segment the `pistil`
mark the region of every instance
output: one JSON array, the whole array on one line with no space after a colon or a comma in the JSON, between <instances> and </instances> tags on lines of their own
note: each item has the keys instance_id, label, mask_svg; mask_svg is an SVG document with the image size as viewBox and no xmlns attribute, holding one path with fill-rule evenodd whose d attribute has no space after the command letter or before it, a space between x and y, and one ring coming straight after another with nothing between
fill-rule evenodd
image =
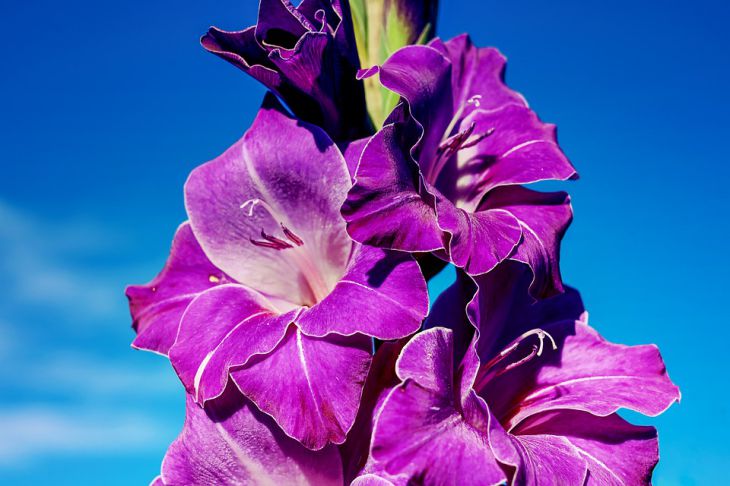
<instances>
[{"instance_id":1,"label":"pistil","mask_svg":"<svg viewBox=\"0 0 730 486\"><path fill-rule=\"evenodd\" d=\"M553 337L544 330L537 328L524 333L516 339L508 346L488 362L481 366L474 388L477 391L482 389L488 382L497 377L532 360L536 357L540 357L544 350L545 337L549 339L553 350L557 350L557 345ZM530 345L530 351L525 356L502 367L499 366L523 344L525 340L532 336L537 336L539 343Z\"/></svg>"}]
</instances>

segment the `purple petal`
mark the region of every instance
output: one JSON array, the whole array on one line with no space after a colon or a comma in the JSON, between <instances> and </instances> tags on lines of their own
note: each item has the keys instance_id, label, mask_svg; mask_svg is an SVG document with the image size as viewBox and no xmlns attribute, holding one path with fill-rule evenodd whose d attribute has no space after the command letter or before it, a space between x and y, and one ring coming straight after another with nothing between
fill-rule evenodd
<instances>
[{"instance_id":1,"label":"purple petal","mask_svg":"<svg viewBox=\"0 0 730 486\"><path fill-rule=\"evenodd\" d=\"M462 131L468 128L473 131L473 137L484 136L479 142L460 150L457 156L442 171L436 184L439 190L460 207L474 211L485 194L496 187L507 185L527 184L547 180L564 180L577 177L576 171L557 145L555 125L543 124L530 109L521 105L510 104L491 110L477 109L462 121L458 130Z\"/></svg>"},{"instance_id":2,"label":"purple petal","mask_svg":"<svg viewBox=\"0 0 730 486\"><path fill-rule=\"evenodd\" d=\"M421 172L427 175L435 158L436 150L454 114L451 74L451 62L442 54L429 46L407 46L393 53L380 68L380 81L383 86L400 95L408 102L409 110L422 132L419 142L417 159Z\"/></svg>"},{"instance_id":3,"label":"purple petal","mask_svg":"<svg viewBox=\"0 0 730 486\"><path fill-rule=\"evenodd\" d=\"M492 455L488 438L489 416L483 402L471 392L458 409L454 403L453 380L453 345L450 331L436 327L418 335L405 347L397 364L398 377L406 381L389 395L377 419L372 446L372 456L391 474L404 474L418 478L426 484L497 484L507 480Z\"/></svg>"},{"instance_id":4,"label":"purple petal","mask_svg":"<svg viewBox=\"0 0 730 486\"><path fill-rule=\"evenodd\" d=\"M539 434L564 436L586 462L588 469L587 485L617 486L630 485L650 485L652 472L658 461L658 446L656 430L652 427L631 425L615 413L601 418L584 412L570 411L560 411L548 413L530 420L521 428L520 434Z\"/></svg>"},{"instance_id":5,"label":"purple petal","mask_svg":"<svg viewBox=\"0 0 730 486\"><path fill-rule=\"evenodd\" d=\"M496 423L492 429L492 448L496 457L502 463L512 467L514 472L510 484L517 484L527 486L539 486L544 484L569 485L583 485L587 474L587 465L585 460L565 437L558 435L523 435L513 436L498 431L501 427Z\"/></svg>"},{"instance_id":6,"label":"purple petal","mask_svg":"<svg viewBox=\"0 0 730 486\"><path fill-rule=\"evenodd\" d=\"M347 2L308 0L295 7L290 0L262 0L260 4L258 25L239 32L226 32L212 27L201 40L203 47L235 65L261 82L284 100L299 118L321 126L337 140L351 140L368 135L371 129L367 116L363 85L356 78L359 65Z\"/></svg>"},{"instance_id":7,"label":"purple petal","mask_svg":"<svg viewBox=\"0 0 730 486\"><path fill-rule=\"evenodd\" d=\"M428 311L428 297L426 283L415 260L410 255L361 245L356 245L346 272L329 295L313 307L302 312L297 321L298 325L303 332L311 336L323 336L331 332L346 335L360 333L386 340L401 338L417 331Z\"/></svg>"},{"instance_id":8,"label":"purple petal","mask_svg":"<svg viewBox=\"0 0 730 486\"><path fill-rule=\"evenodd\" d=\"M211 263L202 251L191 230L189 223L183 223L178 229L174 237L169 257L161 273L147 285L139 286L129 286L126 290L135 331L137 336L132 345L136 348L149 350L166 355L173 343L177 334L181 316L188 305L195 297L205 290L230 281L228 277Z\"/></svg>"},{"instance_id":9,"label":"purple petal","mask_svg":"<svg viewBox=\"0 0 730 486\"><path fill-rule=\"evenodd\" d=\"M206 50L219 56L263 83L268 88L276 92L280 92L282 82L281 77L273 65L268 59L267 53L261 48L255 39L255 27L250 27L242 31L230 32L211 27L209 31L201 38L201 44Z\"/></svg>"},{"instance_id":10,"label":"purple petal","mask_svg":"<svg viewBox=\"0 0 730 486\"><path fill-rule=\"evenodd\" d=\"M564 291L559 268L560 250L560 243L572 220L572 210L569 197L565 192L545 193L537 192L518 186L501 188L490 192L479 210L500 209L508 212L516 218L522 230L523 239L510 259L526 263L533 271L533 281L530 290L534 296L545 297Z\"/></svg>"},{"instance_id":11,"label":"purple petal","mask_svg":"<svg viewBox=\"0 0 730 486\"><path fill-rule=\"evenodd\" d=\"M317 450L326 446L328 442L342 443L355 420L364 384L371 361L372 340L362 335L347 336L330 335L323 338L308 337L292 325L275 350L268 354L253 358L247 364L232 371L231 376L241 391L263 411L272 416L286 433L311 449Z\"/></svg>"},{"instance_id":12,"label":"purple petal","mask_svg":"<svg viewBox=\"0 0 730 486\"><path fill-rule=\"evenodd\" d=\"M370 139L368 138L363 138L343 145L341 146L341 150L345 159L350 174L353 180L355 176L360 159L365 148Z\"/></svg>"},{"instance_id":13,"label":"purple petal","mask_svg":"<svg viewBox=\"0 0 730 486\"><path fill-rule=\"evenodd\" d=\"M244 484L330 485L342 485L342 474L339 456L334 446L329 446L320 451L311 451L283 434L272 419L260 411L249 401L244 399L233 389L229 389L224 396L209 405L204 412L189 395L187 399L187 411L184 429L169 449L163 462L161 477L157 484L172 486L197 484L229 486Z\"/></svg>"},{"instance_id":14,"label":"purple petal","mask_svg":"<svg viewBox=\"0 0 730 486\"><path fill-rule=\"evenodd\" d=\"M444 54L452 62L452 85L457 88L454 97L454 107L464 106L468 100L476 95L481 95L480 106L486 109L492 109L509 104L515 104L526 105L524 98L518 93L508 88L504 82L504 75L506 59L496 48L478 48L474 46L469 36L464 34L445 42L435 38L430 45Z\"/></svg>"},{"instance_id":15,"label":"purple petal","mask_svg":"<svg viewBox=\"0 0 730 486\"><path fill-rule=\"evenodd\" d=\"M558 346L558 351L546 350L544 356L536 358L512 371L490 381L485 388L479 391L480 395L492 397L489 402L492 412L509 428L514 427L527 418L545 411L566 409L585 411L601 416L607 416L624 407L651 416L659 415L680 397L678 389L669 378L656 345L628 346L614 344L605 340L584 322L564 321L546 325L535 324L555 338Z\"/></svg>"},{"instance_id":16,"label":"purple petal","mask_svg":"<svg viewBox=\"0 0 730 486\"><path fill-rule=\"evenodd\" d=\"M439 226L451 235L449 242L449 259L456 265L472 275L477 275L489 272L512 253L520 242L523 232L520 223L512 213L501 208L489 209L474 213L470 213L456 207L449 201L439 196L437 205Z\"/></svg>"},{"instance_id":17,"label":"purple petal","mask_svg":"<svg viewBox=\"0 0 730 486\"><path fill-rule=\"evenodd\" d=\"M354 240L375 246L407 251L432 251L443 247L442 232L437 223L434 204L427 194L422 196L418 191L419 172L417 166L407 151L416 142L414 128L400 123L386 126L371 138L362 155L357 171L355 184L350 191L341 212L347 222L347 230Z\"/></svg>"},{"instance_id":18,"label":"purple petal","mask_svg":"<svg viewBox=\"0 0 730 486\"><path fill-rule=\"evenodd\" d=\"M328 293L344 272L352 244L347 234L339 210L351 182L343 156L324 132L313 126L287 118L272 99L268 98L251 128L242 139L218 158L193 171L185 187L186 205L193 230L205 252L214 264L239 281L268 295L286 300L293 305L312 304ZM276 238L285 249L267 248L266 236ZM287 236L287 230L297 237Z\"/></svg>"},{"instance_id":19,"label":"purple petal","mask_svg":"<svg viewBox=\"0 0 730 486\"><path fill-rule=\"evenodd\" d=\"M253 355L270 353L283 337L287 327L295 316L295 311L280 316L263 296L241 285L224 285L203 293L191 303L182 318L177 338L170 351L170 359L185 387L199 404L218 396L224 391L228 378L229 367L244 365Z\"/></svg>"},{"instance_id":20,"label":"purple petal","mask_svg":"<svg viewBox=\"0 0 730 486\"><path fill-rule=\"evenodd\" d=\"M357 477L350 483L350 486L406 486L407 482L407 477L399 481L394 482L390 479L386 479L386 477L393 477L386 474L380 475L371 473L367 473Z\"/></svg>"},{"instance_id":21,"label":"purple petal","mask_svg":"<svg viewBox=\"0 0 730 486\"><path fill-rule=\"evenodd\" d=\"M585 310L578 292L569 288L564 293L538 301L531 297L528 289L532 281L532 274L529 267L519 262L507 260L491 272L475 278L479 289L475 297L469 285L461 284L460 300L453 300L462 304L452 304L453 312L457 312L455 305L464 305L463 301L468 303L467 310L471 324L479 330L478 353L483 362L489 361L517 338L525 332L557 322L578 320ZM446 308L443 313L450 312Z\"/></svg>"}]
</instances>

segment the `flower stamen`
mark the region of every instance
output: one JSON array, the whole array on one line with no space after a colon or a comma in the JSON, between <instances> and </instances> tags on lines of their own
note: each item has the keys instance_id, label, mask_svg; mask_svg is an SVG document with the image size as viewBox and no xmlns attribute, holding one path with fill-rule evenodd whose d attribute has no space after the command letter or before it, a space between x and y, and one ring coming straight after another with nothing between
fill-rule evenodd
<instances>
[{"instance_id":1,"label":"flower stamen","mask_svg":"<svg viewBox=\"0 0 730 486\"><path fill-rule=\"evenodd\" d=\"M544 350L544 346L545 338L549 339L553 350L557 350L558 346L553 337L548 333L542 329L536 328L524 333L515 340L487 363L481 366L480 372L475 384L475 389L479 390L491 380L534 359L541 356ZM504 362L506 358L515 352L524 342L529 336L537 336L538 340L538 344L532 344L529 353L516 361L508 364L502 368L497 367L500 363Z\"/></svg>"},{"instance_id":2,"label":"flower stamen","mask_svg":"<svg viewBox=\"0 0 730 486\"><path fill-rule=\"evenodd\" d=\"M304 245L304 241L298 236L289 229L282 223L280 223L281 228L283 232L287 239L288 239L297 246L301 246Z\"/></svg>"}]
</instances>

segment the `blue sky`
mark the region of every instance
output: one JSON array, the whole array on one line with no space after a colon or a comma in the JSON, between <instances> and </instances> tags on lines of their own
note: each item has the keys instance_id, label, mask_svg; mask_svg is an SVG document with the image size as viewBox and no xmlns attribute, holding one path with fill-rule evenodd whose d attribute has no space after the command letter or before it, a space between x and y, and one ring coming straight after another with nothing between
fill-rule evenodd
<instances>
[{"instance_id":1,"label":"blue sky","mask_svg":"<svg viewBox=\"0 0 730 486\"><path fill-rule=\"evenodd\" d=\"M0 308L0 484L145 484L157 473L162 455L183 424L183 396L165 359L129 349L132 337L123 289L126 284L147 282L162 267L174 229L185 218L181 187L191 168L219 154L246 130L264 93L260 85L198 47L198 37L211 24L233 30L253 23L257 4L251 0L204 2L109 2L36 0L0 4L2 74L0 78L0 275L4 284ZM582 291L594 325L610 340L633 344L656 342L662 350L672 377L682 388L683 402L658 419L632 418L659 426L662 458L656 476L656 485L716 484L724 481L730 448L722 433L729 426L727 352L728 199L726 187L730 164L727 152L730 73L727 2L540 1L506 2L443 0L439 31L444 38L468 30L479 45L497 45L509 58L508 83L523 93L544 120L559 124L560 142L581 173L581 181L564 185L572 193L576 219L563 245L564 279Z\"/></svg>"}]
</instances>

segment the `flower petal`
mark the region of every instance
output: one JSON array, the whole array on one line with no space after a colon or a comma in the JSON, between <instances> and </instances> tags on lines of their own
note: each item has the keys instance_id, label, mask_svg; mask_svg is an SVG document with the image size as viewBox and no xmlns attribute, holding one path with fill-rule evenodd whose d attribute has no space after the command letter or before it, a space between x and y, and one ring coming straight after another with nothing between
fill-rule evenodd
<instances>
[{"instance_id":1,"label":"flower petal","mask_svg":"<svg viewBox=\"0 0 730 486\"><path fill-rule=\"evenodd\" d=\"M524 98L518 93L508 88L504 82L504 75L506 59L496 48L476 48L467 34L463 34L444 42L438 38L432 41L430 46L440 51L452 62L452 84L456 89L454 96L454 107L465 106L468 100L476 95L481 95L479 106L486 109L492 109L509 104L517 104L527 106ZM465 115L469 113L469 105L465 111Z\"/></svg>"},{"instance_id":2,"label":"flower petal","mask_svg":"<svg viewBox=\"0 0 730 486\"><path fill-rule=\"evenodd\" d=\"M455 405L453 387L453 344L450 331L442 328L435 328L419 334L406 345L396 366L398 376L405 381L390 394L377 418L373 437L372 456L391 474L404 474L418 478L426 484L462 484L485 485L499 484L507 479L492 455L488 437L488 412L483 402L471 391L460 411Z\"/></svg>"},{"instance_id":3,"label":"flower petal","mask_svg":"<svg viewBox=\"0 0 730 486\"><path fill-rule=\"evenodd\" d=\"M298 118L322 127L339 142L368 136L371 129L366 111L364 90L361 82L356 78L359 62L347 2L308 0L295 7L290 0L264 0L260 2L258 24L239 32L227 32L213 28L200 40L204 48L230 62L261 82L284 100Z\"/></svg>"},{"instance_id":4,"label":"flower petal","mask_svg":"<svg viewBox=\"0 0 730 486\"><path fill-rule=\"evenodd\" d=\"M370 139L368 138L362 138L340 146L341 151L345 159L350 174L353 180L363 152Z\"/></svg>"},{"instance_id":5,"label":"flower petal","mask_svg":"<svg viewBox=\"0 0 730 486\"><path fill-rule=\"evenodd\" d=\"M311 336L323 336L332 332L344 335L359 333L385 340L397 339L412 334L418 330L428 311L428 296L426 283L415 260L408 254L384 250L357 244L346 272L329 295L313 307L302 312L296 323L303 332Z\"/></svg>"},{"instance_id":6,"label":"flower petal","mask_svg":"<svg viewBox=\"0 0 730 486\"><path fill-rule=\"evenodd\" d=\"M417 122L419 133L416 159L422 173L429 174L431 164L435 163L437 148L455 112L453 105L453 87L451 81L451 63L443 54L428 46L407 46L396 51L380 66L379 77L382 85L401 96L407 101L409 112ZM412 144L406 147L411 149Z\"/></svg>"},{"instance_id":7,"label":"flower petal","mask_svg":"<svg viewBox=\"0 0 730 486\"><path fill-rule=\"evenodd\" d=\"M341 212L347 222L347 229L352 238L363 243L375 246L406 251L432 251L443 247L442 232L437 223L434 203L428 194L421 195L418 190L420 177L417 166L408 151L417 139L417 130L410 124L400 122L387 125L371 138L362 154L356 175L356 182L348 194Z\"/></svg>"},{"instance_id":8,"label":"flower petal","mask_svg":"<svg viewBox=\"0 0 730 486\"><path fill-rule=\"evenodd\" d=\"M449 255L450 261L471 275L478 275L488 272L513 253L521 239L523 231L519 222L511 212L498 208L471 213L456 207L449 201L439 195L437 204L439 226L451 235L449 242Z\"/></svg>"},{"instance_id":9,"label":"flower petal","mask_svg":"<svg viewBox=\"0 0 730 486\"><path fill-rule=\"evenodd\" d=\"M323 338L315 338L304 335L296 326L291 325L276 349L269 354L255 357L245 365L231 372L231 376L241 391L263 411L274 418L286 434L298 440L308 448L315 450L325 447L328 442L342 443L355 420L364 384L371 361L372 340L362 335L347 336L330 335Z\"/></svg>"},{"instance_id":10,"label":"flower petal","mask_svg":"<svg viewBox=\"0 0 730 486\"><path fill-rule=\"evenodd\" d=\"M177 338L170 351L170 359L186 389L200 405L224 392L228 377L230 366L244 365L253 355L270 352L282 338L288 325L295 318L295 312L279 315L271 309L270 303L259 294L243 286L229 284L212 289L198 296L189 306L182 318Z\"/></svg>"},{"instance_id":11,"label":"flower petal","mask_svg":"<svg viewBox=\"0 0 730 486\"><path fill-rule=\"evenodd\" d=\"M158 484L166 486L215 484L221 486L247 484L328 485L342 485L342 474L339 456L334 445L316 452L307 449L281 432L274 421L238 394L233 387L224 395L204 409L198 406L191 397L187 396L187 411L184 429L166 454Z\"/></svg>"},{"instance_id":12,"label":"flower petal","mask_svg":"<svg viewBox=\"0 0 730 486\"><path fill-rule=\"evenodd\" d=\"M461 302L468 302L467 311L471 323L479 331L478 352L482 362L488 362L525 332L557 322L578 320L585 311L579 292L567 287L564 293L537 301L529 294L529 288L533 278L530 268L523 263L507 260L489 273L474 278L479 290L475 295L470 291L471 286L461 283Z\"/></svg>"},{"instance_id":13,"label":"flower petal","mask_svg":"<svg viewBox=\"0 0 730 486\"><path fill-rule=\"evenodd\" d=\"M436 183L438 189L461 208L474 211L485 194L496 187L507 185L527 184L547 180L564 180L577 177L576 171L557 145L555 125L543 124L530 109L523 105L509 104L492 110L476 109L460 123L459 130L471 129L474 137L484 137L479 142L460 150L452 163L445 166Z\"/></svg>"},{"instance_id":14,"label":"flower petal","mask_svg":"<svg viewBox=\"0 0 730 486\"><path fill-rule=\"evenodd\" d=\"M626 408L651 416L659 415L680 397L678 388L672 383L656 346L625 346L608 342L584 322L579 320L575 322L567 321L538 325L554 338L558 346L558 351L546 350L544 355L490 381L485 389L479 391L481 395L493 397L490 401L490 408L502 423L514 427L527 418L542 412L561 409L586 411L600 416L607 416L622 408Z\"/></svg>"},{"instance_id":15,"label":"flower petal","mask_svg":"<svg viewBox=\"0 0 730 486\"><path fill-rule=\"evenodd\" d=\"M149 350L166 355L173 343L177 334L181 316L190 302L198 295L206 290L231 280L210 262L200 247L193 234L188 222L179 227L174 237L169 257L161 273L147 285L137 286L129 286L126 290L133 322L133 327L138 334L132 345L136 348Z\"/></svg>"},{"instance_id":16,"label":"flower petal","mask_svg":"<svg viewBox=\"0 0 730 486\"><path fill-rule=\"evenodd\" d=\"M492 441L494 454L500 462L512 467L514 471L510 484L518 484L522 486L539 486L545 484L572 485L583 485L587 474L587 465L585 460L565 437L557 435L523 435L515 436L497 432L502 427L493 420L494 425L492 429Z\"/></svg>"},{"instance_id":17,"label":"flower petal","mask_svg":"<svg viewBox=\"0 0 730 486\"><path fill-rule=\"evenodd\" d=\"M265 294L287 300L295 304L311 303L332 287L343 273L351 247L339 210L351 182L344 159L336 147L322 130L287 117L272 98L268 97L251 128L244 137L220 157L194 170L185 186L186 205L193 230L205 252L213 263L237 280ZM265 239L261 231L293 246L282 250L266 247L253 241ZM283 225L304 242L300 245L285 235Z\"/></svg>"},{"instance_id":18,"label":"flower petal","mask_svg":"<svg viewBox=\"0 0 730 486\"><path fill-rule=\"evenodd\" d=\"M564 436L584 459L588 468L587 485L615 486L634 485L650 485L652 472L658 461L658 444L656 430L652 427L631 425L615 413L602 418L583 412L562 410L543 414L528 421L521 429L520 434L539 434Z\"/></svg>"},{"instance_id":19,"label":"flower petal","mask_svg":"<svg viewBox=\"0 0 730 486\"><path fill-rule=\"evenodd\" d=\"M518 186L500 188L490 192L480 207L480 210L500 209L508 212L516 218L522 230L523 238L520 244L510 258L528 264L534 274L530 290L535 297L546 297L564 291L559 267L560 251L560 243L572 220L572 210L569 196L563 192L545 193L534 191Z\"/></svg>"}]
</instances>

